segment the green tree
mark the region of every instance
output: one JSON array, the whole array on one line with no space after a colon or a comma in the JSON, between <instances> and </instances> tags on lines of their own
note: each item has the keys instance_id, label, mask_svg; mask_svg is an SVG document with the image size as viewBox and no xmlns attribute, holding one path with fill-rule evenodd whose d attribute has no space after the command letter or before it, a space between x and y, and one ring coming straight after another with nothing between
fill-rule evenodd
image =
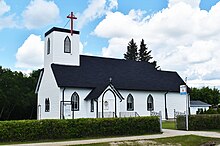
<instances>
[{"instance_id":1,"label":"green tree","mask_svg":"<svg viewBox=\"0 0 220 146\"><path fill-rule=\"evenodd\" d=\"M29 76L25 75L21 72L14 71L14 72L9 69L5 69L0 66L0 120L8 120L29 119L36 119L36 109L37 111L36 104L36 96L34 92L36 86L37 80L37 75L40 71L33 71L33 73Z\"/></svg>"},{"instance_id":2,"label":"green tree","mask_svg":"<svg viewBox=\"0 0 220 146\"><path fill-rule=\"evenodd\" d=\"M157 61L154 61L150 63L153 64L156 69L159 69L161 67L157 65Z\"/></svg>"},{"instance_id":3,"label":"green tree","mask_svg":"<svg viewBox=\"0 0 220 146\"><path fill-rule=\"evenodd\" d=\"M133 39L128 43L127 50L128 51L124 54L124 58L127 60L133 60L137 61L138 59L137 45L136 44Z\"/></svg>"},{"instance_id":4,"label":"green tree","mask_svg":"<svg viewBox=\"0 0 220 146\"><path fill-rule=\"evenodd\" d=\"M148 51L148 47L146 47L146 43L145 45L143 38L140 45L139 53L138 60L139 61L144 61L148 62L153 58L150 53L151 53L151 50Z\"/></svg>"},{"instance_id":5,"label":"green tree","mask_svg":"<svg viewBox=\"0 0 220 146\"><path fill-rule=\"evenodd\" d=\"M145 44L143 39L142 39L140 44L140 48L137 53L137 46L133 39L129 42L129 43L127 47L127 51L124 55L124 58L127 60L143 61L150 63L157 69L159 69L160 66L157 65L157 61L150 62L150 61L153 57L151 55L151 50L148 51L148 47L146 47L146 44Z\"/></svg>"},{"instance_id":6,"label":"green tree","mask_svg":"<svg viewBox=\"0 0 220 146\"><path fill-rule=\"evenodd\" d=\"M190 94L191 100L199 100L205 102L214 106L218 105L220 102L220 91L216 88L210 89L212 88L206 87L202 87L201 89L195 88L191 88L191 90Z\"/></svg>"}]
</instances>

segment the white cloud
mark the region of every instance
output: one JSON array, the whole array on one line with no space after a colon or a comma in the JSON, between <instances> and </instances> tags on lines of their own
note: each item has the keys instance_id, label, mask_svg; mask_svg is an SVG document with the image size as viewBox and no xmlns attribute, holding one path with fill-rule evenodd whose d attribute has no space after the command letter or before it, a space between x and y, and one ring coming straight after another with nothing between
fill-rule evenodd
<instances>
[{"instance_id":1,"label":"white cloud","mask_svg":"<svg viewBox=\"0 0 220 146\"><path fill-rule=\"evenodd\" d=\"M84 48L87 44L87 42L82 42L84 43L80 42L79 43L79 54L82 55L86 55L93 56L93 54L91 53L84 52Z\"/></svg>"},{"instance_id":2,"label":"white cloud","mask_svg":"<svg viewBox=\"0 0 220 146\"><path fill-rule=\"evenodd\" d=\"M91 21L95 20L95 19L100 17L106 14L107 12L112 10L113 9L117 8L118 4L117 0L90 0L88 6L79 17L78 19L79 19L77 24L79 29L80 29L86 24Z\"/></svg>"},{"instance_id":3,"label":"white cloud","mask_svg":"<svg viewBox=\"0 0 220 146\"><path fill-rule=\"evenodd\" d=\"M8 28L15 27L16 25L14 19L15 14L14 16L14 14L10 15L6 15L6 13L10 11L10 6L6 4L7 3L3 0L0 0L0 30L4 28Z\"/></svg>"},{"instance_id":4,"label":"white cloud","mask_svg":"<svg viewBox=\"0 0 220 146\"><path fill-rule=\"evenodd\" d=\"M108 12L106 18L101 22L99 24L94 31L94 34L100 37L109 38L118 38L122 37L122 38L126 37L128 38L136 36L140 30L141 21L140 23L139 20L141 16L140 17L140 12L136 12L133 10L131 10L128 15L125 15L119 12L114 12L116 13L110 12ZM138 11L140 11L139 9Z\"/></svg>"},{"instance_id":5,"label":"white cloud","mask_svg":"<svg viewBox=\"0 0 220 146\"><path fill-rule=\"evenodd\" d=\"M40 36L37 36L33 34L31 34L24 42L20 48L18 48L18 50L16 54L16 65L14 65L18 68L21 68L36 69L43 67L43 61L44 45L44 41L42 41Z\"/></svg>"},{"instance_id":6,"label":"white cloud","mask_svg":"<svg viewBox=\"0 0 220 146\"><path fill-rule=\"evenodd\" d=\"M160 11L151 16L145 16L145 12L140 10L131 10L127 15L120 12L108 12L105 18L98 24L93 33L97 36L109 39L109 46L102 48L103 56L116 57L123 57L123 55L126 51L127 44L133 37L138 44L142 37L148 45L153 54L154 59L157 60L162 69L169 70L175 70L180 74L182 78L188 77L188 79L193 81L198 80L211 85L220 86L220 77L216 74L220 73L220 56L219 58L220 50L220 27L217 25L220 24L220 1L208 11L200 10L199 6L200 0L190 1L192 0L170 0L167 8ZM197 82L198 84L202 84L201 82ZM212 84L212 79L215 83Z\"/></svg>"},{"instance_id":7,"label":"white cloud","mask_svg":"<svg viewBox=\"0 0 220 146\"><path fill-rule=\"evenodd\" d=\"M24 24L26 28L30 29L34 29L36 28L45 26L56 22L59 18L59 9L57 5L52 1L42 0L31 0L29 4L23 12L22 15L24 20Z\"/></svg>"},{"instance_id":8,"label":"white cloud","mask_svg":"<svg viewBox=\"0 0 220 146\"><path fill-rule=\"evenodd\" d=\"M123 55L126 51L126 47L122 47L121 49L121 45L122 46L127 43L128 43L129 40L125 38L113 38L108 41L109 45L108 48L102 48L102 53L104 57L108 57L113 55L111 54L114 54L114 57L120 58L122 54Z\"/></svg>"},{"instance_id":9,"label":"white cloud","mask_svg":"<svg viewBox=\"0 0 220 146\"><path fill-rule=\"evenodd\" d=\"M108 3L106 7L109 11L110 10L114 9L118 7L118 0L108 0L107 3Z\"/></svg>"},{"instance_id":10,"label":"white cloud","mask_svg":"<svg viewBox=\"0 0 220 146\"><path fill-rule=\"evenodd\" d=\"M215 80L205 80L195 79L197 80L192 80L188 82L188 85L191 87L198 87L198 88L210 86L210 87L215 88L213 87L220 89L220 85L219 84L220 80L219 79Z\"/></svg>"},{"instance_id":11,"label":"white cloud","mask_svg":"<svg viewBox=\"0 0 220 146\"><path fill-rule=\"evenodd\" d=\"M169 7L171 7L175 5L175 4L184 3L189 5L193 7L194 8L199 8L199 5L201 0L169 0L168 8Z\"/></svg>"},{"instance_id":12,"label":"white cloud","mask_svg":"<svg viewBox=\"0 0 220 146\"><path fill-rule=\"evenodd\" d=\"M10 6L7 5L4 0L1 0L0 3L0 16L9 11L10 10Z\"/></svg>"},{"instance_id":13,"label":"white cloud","mask_svg":"<svg viewBox=\"0 0 220 146\"><path fill-rule=\"evenodd\" d=\"M15 71L21 72L26 76L28 76L26 77L30 76L33 71L32 69L25 69L27 70L23 69L16 69Z\"/></svg>"}]
</instances>

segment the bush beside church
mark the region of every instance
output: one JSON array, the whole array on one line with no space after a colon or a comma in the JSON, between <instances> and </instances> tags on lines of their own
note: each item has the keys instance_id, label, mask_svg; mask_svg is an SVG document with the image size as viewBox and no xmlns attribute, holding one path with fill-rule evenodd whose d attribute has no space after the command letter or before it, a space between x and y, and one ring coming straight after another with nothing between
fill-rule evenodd
<instances>
[{"instance_id":1,"label":"bush beside church","mask_svg":"<svg viewBox=\"0 0 220 146\"><path fill-rule=\"evenodd\" d=\"M190 115L189 118L189 130L211 130L216 129L214 130L219 129L220 131L220 114L202 114L198 115ZM185 117L183 116L178 116L177 119L177 129L185 129Z\"/></svg>"},{"instance_id":2,"label":"bush beside church","mask_svg":"<svg viewBox=\"0 0 220 146\"><path fill-rule=\"evenodd\" d=\"M42 120L33 120L11 121L0 121L0 142L23 141L48 140L57 139L63 139L86 138L99 137L114 136L118 136L139 135L155 133L160 133L160 125L158 117L137 117L135 118L100 118L94 119L90 118L83 119L56 120L54 119Z\"/></svg>"}]
</instances>

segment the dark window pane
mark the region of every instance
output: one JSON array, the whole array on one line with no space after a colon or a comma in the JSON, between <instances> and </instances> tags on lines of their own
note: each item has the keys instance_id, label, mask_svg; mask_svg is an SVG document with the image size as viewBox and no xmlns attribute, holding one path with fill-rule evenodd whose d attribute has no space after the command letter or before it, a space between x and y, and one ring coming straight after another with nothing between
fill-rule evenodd
<instances>
[{"instance_id":1,"label":"dark window pane","mask_svg":"<svg viewBox=\"0 0 220 146\"><path fill-rule=\"evenodd\" d=\"M64 41L64 53L71 53L71 42L69 37L67 36Z\"/></svg>"}]
</instances>

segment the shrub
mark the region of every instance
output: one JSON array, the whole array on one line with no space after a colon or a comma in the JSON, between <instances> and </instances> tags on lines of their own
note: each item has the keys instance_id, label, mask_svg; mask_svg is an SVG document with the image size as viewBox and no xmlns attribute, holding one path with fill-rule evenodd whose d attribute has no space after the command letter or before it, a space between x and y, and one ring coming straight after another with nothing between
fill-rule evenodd
<instances>
[{"instance_id":1,"label":"shrub","mask_svg":"<svg viewBox=\"0 0 220 146\"><path fill-rule=\"evenodd\" d=\"M91 119L82 119L60 120L33 120L11 121L0 121L0 142L17 141L29 141L51 139L66 139L92 137L116 136L135 135L147 134L152 133L160 133L160 126L158 117L137 117L135 118L113 118Z\"/></svg>"},{"instance_id":2,"label":"shrub","mask_svg":"<svg viewBox=\"0 0 220 146\"><path fill-rule=\"evenodd\" d=\"M216 129L220 129L220 115L216 114L204 114L202 115L193 115L189 116L189 130L203 130Z\"/></svg>"},{"instance_id":3,"label":"shrub","mask_svg":"<svg viewBox=\"0 0 220 146\"><path fill-rule=\"evenodd\" d=\"M212 108L210 108L205 112L201 114L218 114L218 111Z\"/></svg>"},{"instance_id":4,"label":"shrub","mask_svg":"<svg viewBox=\"0 0 220 146\"><path fill-rule=\"evenodd\" d=\"M203 114L199 115L190 115L189 118L189 130L207 130L216 129L220 129L220 114ZM185 119L183 116L179 116L178 118L177 116L177 129L185 129L182 124L182 123L186 124L184 123Z\"/></svg>"},{"instance_id":5,"label":"shrub","mask_svg":"<svg viewBox=\"0 0 220 146\"><path fill-rule=\"evenodd\" d=\"M220 114L220 106L217 110L218 114Z\"/></svg>"},{"instance_id":6,"label":"shrub","mask_svg":"<svg viewBox=\"0 0 220 146\"><path fill-rule=\"evenodd\" d=\"M185 116L179 115L181 116L177 116L176 123L176 125L177 129L181 130L185 130L186 128L186 121Z\"/></svg>"}]
</instances>

